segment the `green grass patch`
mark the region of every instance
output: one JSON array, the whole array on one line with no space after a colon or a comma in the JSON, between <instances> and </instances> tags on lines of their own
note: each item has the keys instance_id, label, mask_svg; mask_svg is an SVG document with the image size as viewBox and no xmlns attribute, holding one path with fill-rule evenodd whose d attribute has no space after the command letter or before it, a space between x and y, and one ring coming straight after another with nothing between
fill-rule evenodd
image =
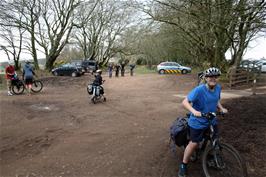
<instances>
[{"instance_id":1,"label":"green grass patch","mask_svg":"<svg viewBox=\"0 0 266 177\"><path fill-rule=\"evenodd\" d=\"M134 72L138 74L144 74L157 73L156 67L152 66L151 68L146 67L148 66L142 65L137 65Z\"/></svg>"}]
</instances>

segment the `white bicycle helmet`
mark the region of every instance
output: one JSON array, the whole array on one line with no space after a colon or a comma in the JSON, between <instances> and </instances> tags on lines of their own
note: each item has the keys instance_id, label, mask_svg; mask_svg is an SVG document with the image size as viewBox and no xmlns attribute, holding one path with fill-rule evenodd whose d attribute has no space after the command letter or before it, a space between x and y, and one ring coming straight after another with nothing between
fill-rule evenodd
<instances>
[{"instance_id":1,"label":"white bicycle helmet","mask_svg":"<svg viewBox=\"0 0 266 177\"><path fill-rule=\"evenodd\" d=\"M205 71L204 73L205 77L218 76L222 75L221 74L221 72L218 68L212 67L206 70Z\"/></svg>"},{"instance_id":2,"label":"white bicycle helmet","mask_svg":"<svg viewBox=\"0 0 266 177\"><path fill-rule=\"evenodd\" d=\"M96 73L100 73L101 75L102 71L103 70L98 69L96 72Z\"/></svg>"}]
</instances>

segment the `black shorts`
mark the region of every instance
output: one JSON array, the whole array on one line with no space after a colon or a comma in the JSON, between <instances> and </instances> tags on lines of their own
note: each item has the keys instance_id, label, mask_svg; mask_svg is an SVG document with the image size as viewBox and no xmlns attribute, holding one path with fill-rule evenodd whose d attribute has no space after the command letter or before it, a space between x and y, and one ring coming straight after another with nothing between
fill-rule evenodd
<instances>
[{"instance_id":1,"label":"black shorts","mask_svg":"<svg viewBox=\"0 0 266 177\"><path fill-rule=\"evenodd\" d=\"M25 80L25 84L28 85L32 84L33 82L33 78L26 78Z\"/></svg>"},{"instance_id":2,"label":"black shorts","mask_svg":"<svg viewBox=\"0 0 266 177\"><path fill-rule=\"evenodd\" d=\"M202 141L206 132L209 130L207 129L195 129L191 127L188 128L190 128L189 132L190 136L190 140L194 143L198 143ZM218 136L218 126L216 125L212 126L214 127L214 138L217 138Z\"/></svg>"}]
</instances>

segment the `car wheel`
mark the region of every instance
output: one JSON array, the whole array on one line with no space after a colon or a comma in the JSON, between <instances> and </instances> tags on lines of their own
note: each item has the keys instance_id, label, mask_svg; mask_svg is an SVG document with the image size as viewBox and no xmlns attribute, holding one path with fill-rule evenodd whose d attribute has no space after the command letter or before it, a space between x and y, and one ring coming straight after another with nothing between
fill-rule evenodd
<instances>
[{"instance_id":1,"label":"car wheel","mask_svg":"<svg viewBox=\"0 0 266 177\"><path fill-rule=\"evenodd\" d=\"M58 76L58 74L55 70L53 74L54 76Z\"/></svg>"},{"instance_id":2,"label":"car wheel","mask_svg":"<svg viewBox=\"0 0 266 177\"><path fill-rule=\"evenodd\" d=\"M75 72L74 72L70 75L73 77L77 77L77 73Z\"/></svg>"},{"instance_id":3,"label":"car wheel","mask_svg":"<svg viewBox=\"0 0 266 177\"><path fill-rule=\"evenodd\" d=\"M159 69L159 74L165 74L165 70L161 69L160 71Z\"/></svg>"},{"instance_id":4,"label":"car wheel","mask_svg":"<svg viewBox=\"0 0 266 177\"><path fill-rule=\"evenodd\" d=\"M188 71L184 69L183 71L182 69L182 74L187 74L188 72Z\"/></svg>"}]
</instances>

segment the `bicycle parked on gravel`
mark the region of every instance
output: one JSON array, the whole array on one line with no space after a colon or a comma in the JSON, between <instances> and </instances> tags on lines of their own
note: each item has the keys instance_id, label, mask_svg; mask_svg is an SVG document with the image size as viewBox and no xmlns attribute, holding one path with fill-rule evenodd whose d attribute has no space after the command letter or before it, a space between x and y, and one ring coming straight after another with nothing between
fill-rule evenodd
<instances>
[{"instance_id":1,"label":"bicycle parked on gravel","mask_svg":"<svg viewBox=\"0 0 266 177\"><path fill-rule=\"evenodd\" d=\"M245 162L242 158L237 150L232 146L226 143L220 141L218 137L214 136L215 134L214 127L211 123L214 118L218 115L222 115L224 114L211 112L206 114L202 113L202 117L208 118L208 127L204 133L204 138L199 144L198 148L194 152L190 159L193 163L194 162L201 158L202 167L203 171L205 177L247 177L247 168ZM187 122L188 118L180 118L180 122L179 126L184 126L184 133L179 135L182 140L178 140L177 137L171 137L175 143L181 146L185 149L189 142L188 127ZM175 141L182 141L178 142Z\"/></svg>"},{"instance_id":2,"label":"bicycle parked on gravel","mask_svg":"<svg viewBox=\"0 0 266 177\"><path fill-rule=\"evenodd\" d=\"M11 83L11 87L12 93L18 95L23 93L26 87L24 81L19 79L17 75L15 74L12 79ZM32 85L31 91L35 93L36 93L40 92L43 88L43 83L39 80L34 79Z\"/></svg>"}]
</instances>

